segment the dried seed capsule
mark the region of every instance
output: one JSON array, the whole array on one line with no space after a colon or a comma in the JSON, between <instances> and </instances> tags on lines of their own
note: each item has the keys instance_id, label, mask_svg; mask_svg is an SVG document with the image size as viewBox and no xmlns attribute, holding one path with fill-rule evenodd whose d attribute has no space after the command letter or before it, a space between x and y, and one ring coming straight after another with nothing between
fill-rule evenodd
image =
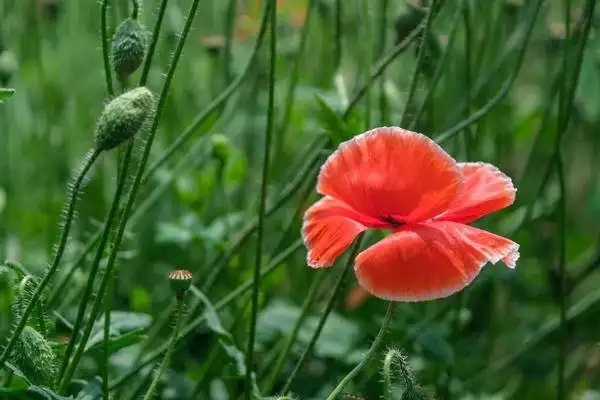
<instances>
[{"instance_id":1,"label":"dried seed capsule","mask_svg":"<svg viewBox=\"0 0 600 400\"><path fill-rule=\"evenodd\" d=\"M37 383L44 385L51 385L56 375L56 356L52 347L45 337L31 326L25 326L18 340L11 357L12 360L24 374Z\"/></svg>"},{"instance_id":2,"label":"dried seed capsule","mask_svg":"<svg viewBox=\"0 0 600 400\"><path fill-rule=\"evenodd\" d=\"M191 272L187 270L175 270L170 272L168 276L170 281L171 287L174 293L178 296L182 295L190 288L192 281L193 276Z\"/></svg>"},{"instance_id":3,"label":"dried seed capsule","mask_svg":"<svg viewBox=\"0 0 600 400\"><path fill-rule=\"evenodd\" d=\"M95 135L95 144L97 149L103 151L109 150L114 148L133 137L142 127L148 116L152 113L154 106L154 96L146 87L138 87L127 92L115 98L106 105L97 123Z\"/></svg>"},{"instance_id":4,"label":"dried seed capsule","mask_svg":"<svg viewBox=\"0 0 600 400\"><path fill-rule=\"evenodd\" d=\"M116 30L112 44L112 56L114 69L119 80L123 80L137 70L144 60L146 49L146 41L144 29L136 19L127 19L120 23Z\"/></svg>"}]
</instances>

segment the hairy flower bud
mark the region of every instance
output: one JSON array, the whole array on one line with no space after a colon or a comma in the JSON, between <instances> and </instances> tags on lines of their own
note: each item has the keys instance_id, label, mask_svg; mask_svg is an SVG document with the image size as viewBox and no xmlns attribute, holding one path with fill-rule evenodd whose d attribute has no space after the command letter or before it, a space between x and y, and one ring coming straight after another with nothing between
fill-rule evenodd
<instances>
[{"instance_id":1,"label":"hairy flower bud","mask_svg":"<svg viewBox=\"0 0 600 400\"><path fill-rule=\"evenodd\" d=\"M115 98L106 105L97 123L95 135L95 144L97 149L103 151L110 150L130 139L141 129L149 115L152 113L154 106L154 96L146 87L138 87L127 92Z\"/></svg>"},{"instance_id":2,"label":"hairy flower bud","mask_svg":"<svg viewBox=\"0 0 600 400\"><path fill-rule=\"evenodd\" d=\"M51 385L56 375L56 356L52 347L45 337L31 326L25 326L19 338L12 354L12 360L24 374L30 378L35 382L44 385Z\"/></svg>"},{"instance_id":3,"label":"hairy flower bud","mask_svg":"<svg viewBox=\"0 0 600 400\"><path fill-rule=\"evenodd\" d=\"M401 400L432 400L434 399L430 393L424 388L420 386L416 385L404 391L401 397Z\"/></svg>"},{"instance_id":4,"label":"hairy flower bud","mask_svg":"<svg viewBox=\"0 0 600 400\"><path fill-rule=\"evenodd\" d=\"M146 41L144 29L136 19L126 19L120 23L116 30L112 44L112 56L114 69L119 80L123 80L137 70L144 60L146 49Z\"/></svg>"},{"instance_id":5,"label":"hairy flower bud","mask_svg":"<svg viewBox=\"0 0 600 400\"><path fill-rule=\"evenodd\" d=\"M171 287L174 293L178 296L180 296L188 290L191 285L192 280L193 276L191 272L187 270L175 270L170 272L168 276L170 281Z\"/></svg>"}]
</instances>

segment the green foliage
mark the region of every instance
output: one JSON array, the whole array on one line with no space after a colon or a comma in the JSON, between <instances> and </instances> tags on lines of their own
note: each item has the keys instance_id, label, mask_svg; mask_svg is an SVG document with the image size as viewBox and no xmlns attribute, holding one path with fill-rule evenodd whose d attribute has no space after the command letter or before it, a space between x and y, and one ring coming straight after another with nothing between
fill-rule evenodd
<instances>
[{"instance_id":1,"label":"green foliage","mask_svg":"<svg viewBox=\"0 0 600 400\"><path fill-rule=\"evenodd\" d=\"M262 14L264 2L147 0L142 2L3 0L0 30L0 87L0 114L0 258L19 260L24 266L0 266L0 345L1 349L33 297L31 313L5 367L0 370L0 397L20 399L98 399L108 386L111 398L129 400L145 394L172 338L174 301L167 274L182 265L194 275L180 332L156 389L164 399L239 399L244 391L243 377L249 372L255 398L324 400L368 351L383 321L382 302L369 296L353 302L356 283L351 271L342 275L342 265L317 272L309 268L299 234L304 210L318 198L314 182L321 164L339 143L375 126L400 124L435 138L456 160L492 162L512 177L518 190L515 206L476 222L477 226L520 242L522 256L515 271L486 267L462 295L427 303L400 304L383 341L407 355L402 363L396 349L370 358L343 390L359 399L414 399L557 398L558 376L563 376L565 398L593 398L599 388L597 316L600 311L600 179L596 162L600 157L600 42L597 1L391 1L297 0L277 1L276 59L268 59L271 29ZM130 144L99 158L91 173L70 186L78 210L63 209L65 185L90 144L91 134L96 134L95 149L103 151ZM255 263L262 267L257 306L256 346L251 368L246 368L253 270ZM275 116L267 186L261 187L268 113ZM64 357L67 339L81 347L81 356L61 389L56 366L73 367L73 357ZM67 226L56 268L39 298L33 295L54 257L53 244ZM120 172L124 171L123 198L117 199L113 219L106 223ZM259 203L267 207L262 227L261 257L256 258ZM276 62L274 105L269 105L268 64ZM97 289L115 272L114 297ZM92 318L85 307L79 326L72 329L82 303L97 309ZM437 7L428 32L423 31L429 4ZM317 273L325 273L309 302L308 290ZM128 213L125 208L138 170L140 177ZM105 225L110 234L101 252L97 247ZM387 233L372 232L364 240L370 244ZM270 377L284 349L280 374ZM109 304L111 319L96 317ZM82 328L90 327L89 337L82 341ZM122 169L125 154L130 155L127 171ZM281 392L291 376L290 391Z\"/></svg>"}]
</instances>

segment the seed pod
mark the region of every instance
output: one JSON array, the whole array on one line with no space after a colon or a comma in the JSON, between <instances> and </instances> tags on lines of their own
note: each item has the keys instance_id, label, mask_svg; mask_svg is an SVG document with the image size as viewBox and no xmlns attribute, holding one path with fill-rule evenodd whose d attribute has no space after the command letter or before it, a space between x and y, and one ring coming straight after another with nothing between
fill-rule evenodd
<instances>
[{"instance_id":1,"label":"seed pod","mask_svg":"<svg viewBox=\"0 0 600 400\"><path fill-rule=\"evenodd\" d=\"M95 135L95 145L98 150L103 151L111 150L126 141L132 138L142 127L148 116L152 113L154 106L154 96L146 87L138 87L127 92L115 98L106 105L97 123Z\"/></svg>"},{"instance_id":2,"label":"seed pod","mask_svg":"<svg viewBox=\"0 0 600 400\"><path fill-rule=\"evenodd\" d=\"M170 281L171 287L176 296L181 296L188 290L191 285L192 280L193 276L191 272L187 270L175 270L170 272L168 276Z\"/></svg>"},{"instance_id":3,"label":"seed pod","mask_svg":"<svg viewBox=\"0 0 600 400\"><path fill-rule=\"evenodd\" d=\"M56 356L52 347L45 337L31 326L25 326L17 342L12 354L11 359L23 373L37 383L44 385L51 385L54 380L56 373Z\"/></svg>"},{"instance_id":4,"label":"seed pod","mask_svg":"<svg viewBox=\"0 0 600 400\"><path fill-rule=\"evenodd\" d=\"M112 44L112 56L114 69L117 75L118 79L122 81L138 69L144 60L146 49L146 41L144 29L136 19L127 19L120 23L116 30Z\"/></svg>"}]
</instances>

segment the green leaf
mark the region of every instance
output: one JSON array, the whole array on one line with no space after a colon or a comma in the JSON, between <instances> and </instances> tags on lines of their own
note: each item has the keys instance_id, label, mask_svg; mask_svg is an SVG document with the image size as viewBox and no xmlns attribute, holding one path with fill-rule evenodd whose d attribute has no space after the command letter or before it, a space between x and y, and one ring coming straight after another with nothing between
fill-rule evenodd
<instances>
[{"instance_id":1,"label":"green leaf","mask_svg":"<svg viewBox=\"0 0 600 400\"><path fill-rule=\"evenodd\" d=\"M2 101L9 98L13 96L15 92L15 90L14 89L4 88L0 88L0 103L4 102Z\"/></svg>"},{"instance_id":2,"label":"green leaf","mask_svg":"<svg viewBox=\"0 0 600 400\"><path fill-rule=\"evenodd\" d=\"M100 377L96 376L86 384L83 388L77 395L76 400L94 400L99 399L102 395L102 382Z\"/></svg>"},{"instance_id":3,"label":"green leaf","mask_svg":"<svg viewBox=\"0 0 600 400\"><path fill-rule=\"evenodd\" d=\"M143 336L143 332L150 326L152 319L150 315L143 313L116 311L111 312L110 339L110 346L111 352L138 342ZM92 349L96 346L100 346L104 337L104 318L100 318L94 325L91 336L86 346L86 352Z\"/></svg>"},{"instance_id":4,"label":"green leaf","mask_svg":"<svg viewBox=\"0 0 600 400\"><path fill-rule=\"evenodd\" d=\"M326 130L327 133L335 146L351 137L352 135L347 125L339 116L328 104L322 96L316 93L316 98L318 106L317 113L317 117Z\"/></svg>"}]
</instances>

